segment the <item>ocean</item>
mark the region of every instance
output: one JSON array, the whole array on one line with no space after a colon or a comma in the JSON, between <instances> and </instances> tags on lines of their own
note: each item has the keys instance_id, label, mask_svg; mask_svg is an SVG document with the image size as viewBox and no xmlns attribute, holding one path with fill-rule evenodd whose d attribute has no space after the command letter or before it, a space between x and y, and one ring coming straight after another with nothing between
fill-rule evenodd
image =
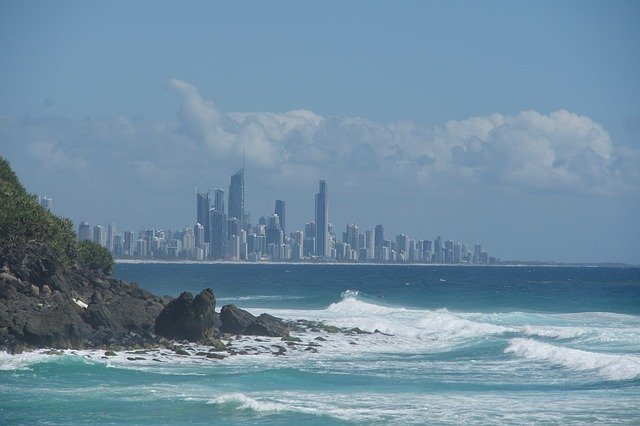
<instances>
[{"instance_id":1,"label":"ocean","mask_svg":"<svg viewBox=\"0 0 640 426\"><path fill-rule=\"evenodd\" d=\"M182 291L198 292L207 287L214 288L218 308L230 302L255 314L265 312L287 319L305 319L339 327L358 328L371 334L330 333L324 330L293 333L318 351L289 349L283 357L267 352L232 356L219 360L163 352L130 361L126 352L105 359L103 351L65 351L64 355L48 355L38 351L16 355L0 354L0 424L507 424L640 424L640 268L594 267L488 267L254 264L117 264L114 275L161 295L177 296ZM267 337L256 344L268 349L284 342Z\"/></svg>"}]
</instances>

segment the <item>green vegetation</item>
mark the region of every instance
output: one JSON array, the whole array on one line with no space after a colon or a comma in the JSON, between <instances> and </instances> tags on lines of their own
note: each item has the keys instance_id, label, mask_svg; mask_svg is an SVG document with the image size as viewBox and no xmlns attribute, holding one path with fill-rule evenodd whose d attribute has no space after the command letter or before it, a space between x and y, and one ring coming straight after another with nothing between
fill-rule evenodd
<instances>
[{"instance_id":1,"label":"green vegetation","mask_svg":"<svg viewBox=\"0 0 640 426\"><path fill-rule=\"evenodd\" d=\"M109 275L113 266L113 259L110 253L105 249L96 244L97 248L90 244L78 244L72 223L69 219L57 217L39 204L36 196L29 194L20 182L6 159L0 156L0 251L4 247L15 245L20 246L25 246L31 243L43 243L51 249L62 265L68 266L75 262L95 270L101 270Z\"/></svg>"},{"instance_id":2,"label":"green vegetation","mask_svg":"<svg viewBox=\"0 0 640 426\"><path fill-rule=\"evenodd\" d=\"M114 261L110 252L104 247L92 241L85 241L87 240L79 242L78 247L79 261L82 266L95 271L102 270L103 273L107 274L111 273L114 265Z\"/></svg>"}]
</instances>

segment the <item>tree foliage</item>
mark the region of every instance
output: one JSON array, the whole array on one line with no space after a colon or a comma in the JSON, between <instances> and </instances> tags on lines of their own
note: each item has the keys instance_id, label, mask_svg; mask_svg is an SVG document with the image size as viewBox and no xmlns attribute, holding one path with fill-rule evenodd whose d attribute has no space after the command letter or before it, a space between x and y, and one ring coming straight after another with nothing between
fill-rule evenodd
<instances>
[{"instance_id":1,"label":"tree foliage","mask_svg":"<svg viewBox=\"0 0 640 426\"><path fill-rule=\"evenodd\" d=\"M72 222L68 219L58 217L39 204L36 196L29 194L20 182L6 159L0 156L0 249L9 245L16 245L24 246L32 242L43 243L52 249L62 265L69 265L77 260L78 245Z\"/></svg>"},{"instance_id":2,"label":"tree foliage","mask_svg":"<svg viewBox=\"0 0 640 426\"><path fill-rule=\"evenodd\" d=\"M78 247L79 263L84 267L97 271L101 269L104 274L111 274L114 264L114 260L110 252L104 247L95 242L86 240L79 242Z\"/></svg>"}]
</instances>

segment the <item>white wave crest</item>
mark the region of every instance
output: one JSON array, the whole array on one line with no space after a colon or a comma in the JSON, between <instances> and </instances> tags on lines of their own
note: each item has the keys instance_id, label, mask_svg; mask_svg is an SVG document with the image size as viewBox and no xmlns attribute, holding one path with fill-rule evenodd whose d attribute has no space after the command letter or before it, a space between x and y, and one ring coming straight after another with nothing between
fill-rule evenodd
<instances>
[{"instance_id":1,"label":"white wave crest","mask_svg":"<svg viewBox=\"0 0 640 426\"><path fill-rule=\"evenodd\" d=\"M245 409L252 410L256 412L274 412L291 411L291 408L277 402L259 401L244 394L240 393L234 393L230 394L222 395L206 402L209 404L228 405L240 409Z\"/></svg>"},{"instance_id":2,"label":"white wave crest","mask_svg":"<svg viewBox=\"0 0 640 426\"><path fill-rule=\"evenodd\" d=\"M28 352L13 355L6 352L0 352L0 370L8 371L13 370L25 370L29 369L31 365L47 360L48 355L43 354L36 352Z\"/></svg>"},{"instance_id":3,"label":"white wave crest","mask_svg":"<svg viewBox=\"0 0 640 426\"><path fill-rule=\"evenodd\" d=\"M626 380L640 377L640 357L631 355L609 354L593 352L563 347L535 341L531 339L519 338L509 340L509 345L505 348L504 353L512 353L517 356L537 361L546 362L576 370L583 371L593 370L605 378L612 380Z\"/></svg>"}]
</instances>

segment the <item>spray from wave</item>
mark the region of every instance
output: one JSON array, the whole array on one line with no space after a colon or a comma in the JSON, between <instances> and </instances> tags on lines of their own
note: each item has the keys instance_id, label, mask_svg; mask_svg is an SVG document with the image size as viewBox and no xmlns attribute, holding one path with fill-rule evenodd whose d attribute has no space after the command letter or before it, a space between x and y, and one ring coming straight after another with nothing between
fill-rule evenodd
<instances>
[{"instance_id":1,"label":"spray from wave","mask_svg":"<svg viewBox=\"0 0 640 426\"><path fill-rule=\"evenodd\" d=\"M557 365L580 371L586 371L593 370L605 378L612 380L623 380L634 379L640 376L640 357L630 355L606 354L557 346L524 338L516 338L510 340L504 352L528 359Z\"/></svg>"}]
</instances>

